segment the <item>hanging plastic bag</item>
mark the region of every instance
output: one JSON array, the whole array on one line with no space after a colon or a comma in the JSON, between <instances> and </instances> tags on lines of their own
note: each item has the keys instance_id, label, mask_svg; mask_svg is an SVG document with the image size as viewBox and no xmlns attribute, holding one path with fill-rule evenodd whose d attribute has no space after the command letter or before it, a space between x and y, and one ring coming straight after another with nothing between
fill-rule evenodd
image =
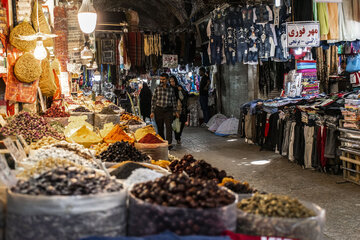
<instances>
[{"instance_id":1,"label":"hanging plastic bag","mask_svg":"<svg viewBox=\"0 0 360 240\"><path fill-rule=\"evenodd\" d=\"M360 55L358 55L354 57L349 57L347 60L346 72L350 72L351 73L360 71Z\"/></svg>"},{"instance_id":2,"label":"hanging plastic bag","mask_svg":"<svg viewBox=\"0 0 360 240\"><path fill-rule=\"evenodd\" d=\"M177 133L180 133L181 128L181 124L179 118L177 118L173 121L172 126L173 130Z\"/></svg>"}]
</instances>

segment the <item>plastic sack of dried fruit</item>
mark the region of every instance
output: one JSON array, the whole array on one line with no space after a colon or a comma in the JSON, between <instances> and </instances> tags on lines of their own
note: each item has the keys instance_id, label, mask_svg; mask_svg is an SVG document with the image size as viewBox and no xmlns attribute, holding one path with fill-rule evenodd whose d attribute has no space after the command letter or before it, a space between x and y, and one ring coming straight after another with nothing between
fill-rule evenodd
<instances>
[{"instance_id":1,"label":"plastic sack of dried fruit","mask_svg":"<svg viewBox=\"0 0 360 240\"><path fill-rule=\"evenodd\" d=\"M325 223L325 210L321 208L315 204L307 202L300 202L307 208L315 213L316 216L307 218L291 218L269 217L248 213L238 209L237 212L237 225L236 232L238 233L257 236L270 236L291 238L305 240L319 240L323 239L323 231Z\"/></svg>"},{"instance_id":2,"label":"plastic sack of dried fruit","mask_svg":"<svg viewBox=\"0 0 360 240\"><path fill-rule=\"evenodd\" d=\"M230 205L218 208L200 209L194 209L178 207L169 207L148 203L135 197L130 193L129 207L128 236L141 236L161 233L167 230L174 232L179 235L203 235L212 236L221 235L226 230L234 231L236 226L236 203L230 204Z\"/></svg>"},{"instance_id":3,"label":"plastic sack of dried fruit","mask_svg":"<svg viewBox=\"0 0 360 240\"><path fill-rule=\"evenodd\" d=\"M135 143L135 148L139 150L141 152L146 155L148 155L154 160L167 160L169 151L168 150L168 142L166 141L164 141L164 143L149 144L147 143Z\"/></svg>"},{"instance_id":4,"label":"plastic sack of dried fruit","mask_svg":"<svg viewBox=\"0 0 360 240\"><path fill-rule=\"evenodd\" d=\"M14 240L30 240L34 239L43 240L54 240L61 239L76 240L87 237L94 236L104 236L109 237L122 236L126 235L126 218L127 216L126 203L127 194L125 190L113 193L106 193L95 195L73 196L35 196L8 192L7 201L7 213L6 238Z\"/></svg>"}]
</instances>

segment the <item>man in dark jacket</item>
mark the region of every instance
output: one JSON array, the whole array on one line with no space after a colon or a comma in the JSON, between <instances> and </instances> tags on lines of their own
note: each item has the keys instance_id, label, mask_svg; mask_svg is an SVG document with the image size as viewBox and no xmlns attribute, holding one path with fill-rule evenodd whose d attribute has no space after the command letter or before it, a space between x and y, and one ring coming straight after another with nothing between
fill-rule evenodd
<instances>
[{"instance_id":1,"label":"man in dark jacket","mask_svg":"<svg viewBox=\"0 0 360 240\"><path fill-rule=\"evenodd\" d=\"M206 74L206 71L204 67L202 67L201 69L200 67L199 73L201 77L200 86L200 105L203 112L204 122L202 126L205 125L206 127L206 124L209 120L209 109L208 105L209 89L211 82L209 78Z\"/></svg>"}]
</instances>

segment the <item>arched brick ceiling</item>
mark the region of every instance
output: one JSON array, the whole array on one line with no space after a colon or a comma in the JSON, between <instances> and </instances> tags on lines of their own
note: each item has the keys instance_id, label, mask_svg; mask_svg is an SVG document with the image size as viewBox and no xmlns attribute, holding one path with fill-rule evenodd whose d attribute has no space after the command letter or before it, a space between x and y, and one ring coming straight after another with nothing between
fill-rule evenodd
<instances>
[{"instance_id":1,"label":"arched brick ceiling","mask_svg":"<svg viewBox=\"0 0 360 240\"><path fill-rule=\"evenodd\" d=\"M199 8L196 6L203 4L203 0L94 0L94 5L97 10L101 15L101 12L116 11L119 9L130 9L134 10L138 12L140 21L139 26L145 29L165 29L169 30L179 25L187 22L190 18L190 16L193 12L193 10Z\"/></svg>"}]
</instances>

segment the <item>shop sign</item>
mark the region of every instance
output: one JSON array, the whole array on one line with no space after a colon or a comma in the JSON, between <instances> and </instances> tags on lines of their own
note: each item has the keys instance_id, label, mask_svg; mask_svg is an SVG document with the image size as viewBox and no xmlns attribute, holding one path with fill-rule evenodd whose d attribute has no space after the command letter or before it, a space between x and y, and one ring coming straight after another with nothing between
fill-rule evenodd
<instances>
[{"instance_id":1,"label":"shop sign","mask_svg":"<svg viewBox=\"0 0 360 240\"><path fill-rule=\"evenodd\" d=\"M178 66L178 56L176 55L172 55L164 54L163 57L163 68L177 68Z\"/></svg>"},{"instance_id":2,"label":"shop sign","mask_svg":"<svg viewBox=\"0 0 360 240\"><path fill-rule=\"evenodd\" d=\"M17 184L17 180L15 176L11 171L3 154L0 154L0 181L8 187L11 187Z\"/></svg>"},{"instance_id":3,"label":"shop sign","mask_svg":"<svg viewBox=\"0 0 360 240\"><path fill-rule=\"evenodd\" d=\"M287 34L287 47L289 48L306 47L318 47L320 44L320 27L319 22L295 22L293 23L288 23L286 24Z\"/></svg>"}]
</instances>

